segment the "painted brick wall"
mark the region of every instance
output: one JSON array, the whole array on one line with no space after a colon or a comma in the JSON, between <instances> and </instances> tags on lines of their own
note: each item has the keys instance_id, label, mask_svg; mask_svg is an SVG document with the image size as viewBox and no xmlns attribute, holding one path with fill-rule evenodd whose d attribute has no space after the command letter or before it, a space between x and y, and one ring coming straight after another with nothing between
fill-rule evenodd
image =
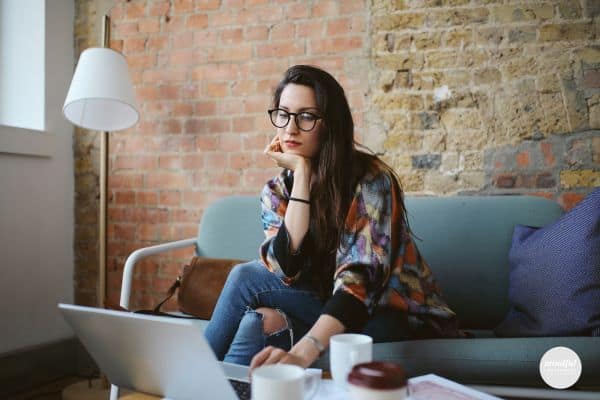
<instances>
[{"instance_id":1,"label":"painted brick wall","mask_svg":"<svg viewBox=\"0 0 600 400\"><path fill-rule=\"evenodd\" d=\"M108 298L117 303L124 260L131 251L142 246L194 236L205 205L228 194L258 194L265 180L277 172L261 153L274 131L265 117L273 88L286 68L299 62L321 65L337 77L346 88L357 124L359 138L389 161L399 173L408 194L533 194L555 199L568 210L600 182L600 8L595 0L340 0L336 1L240 0L117 0L112 10L112 46L125 54L131 69L141 109L141 122L126 132L110 135ZM77 131L75 141L76 189L76 301L93 304L96 272L98 143L95 132ZM133 307L150 306L163 294L192 252L184 251L148 260L135 272ZM97 43L100 0L77 0L76 43L78 52ZM447 86L451 97L436 102L435 90Z\"/></svg>"}]
</instances>

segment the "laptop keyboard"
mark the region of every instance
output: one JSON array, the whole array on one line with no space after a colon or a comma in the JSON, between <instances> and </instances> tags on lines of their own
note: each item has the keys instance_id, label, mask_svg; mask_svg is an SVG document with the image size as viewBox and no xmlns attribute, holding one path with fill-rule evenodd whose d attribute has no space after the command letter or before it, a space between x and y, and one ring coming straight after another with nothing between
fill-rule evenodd
<instances>
[{"instance_id":1,"label":"laptop keyboard","mask_svg":"<svg viewBox=\"0 0 600 400\"><path fill-rule=\"evenodd\" d=\"M246 382L238 381L230 379L229 381L232 386L234 389L237 395L240 400L250 400L251 396L250 383Z\"/></svg>"}]
</instances>

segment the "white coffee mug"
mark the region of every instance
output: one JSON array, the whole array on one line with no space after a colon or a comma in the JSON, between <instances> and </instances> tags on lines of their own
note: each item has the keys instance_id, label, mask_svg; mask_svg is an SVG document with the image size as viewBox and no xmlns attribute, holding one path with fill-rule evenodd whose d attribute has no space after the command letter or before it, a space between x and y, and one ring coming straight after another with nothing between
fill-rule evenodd
<instances>
[{"instance_id":1,"label":"white coffee mug","mask_svg":"<svg viewBox=\"0 0 600 400\"><path fill-rule=\"evenodd\" d=\"M317 391L320 379L319 375L309 373L299 366L284 364L273 364L256 368L252 373L251 386L251 400L309 400Z\"/></svg>"},{"instance_id":2,"label":"white coffee mug","mask_svg":"<svg viewBox=\"0 0 600 400\"><path fill-rule=\"evenodd\" d=\"M331 337L329 350L330 354L330 367L332 376L335 383L345 387L347 383L347 377L352 368L355 364L372 361L372 339L370 336L361 334L339 334Z\"/></svg>"}]
</instances>

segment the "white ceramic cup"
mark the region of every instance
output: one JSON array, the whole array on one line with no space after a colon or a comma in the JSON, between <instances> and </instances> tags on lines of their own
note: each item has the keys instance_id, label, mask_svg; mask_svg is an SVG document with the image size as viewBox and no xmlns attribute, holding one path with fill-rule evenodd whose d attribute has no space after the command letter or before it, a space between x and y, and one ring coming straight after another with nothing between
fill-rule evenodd
<instances>
[{"instance_id":1,"label":"white ceramic cup","mask_svg":"<svg viewBox=\"0 0 600 400\"><path fill-rule=\"evenodd\" d=\"M317 391L320 379L319 375L307 373L304 369L296 365L280 364L273 364L256 368L252 373L251 388L251 400L309 400Z\"/></svg>"},{"instance_id":2,"label":"white ceramic cup","mask_svg":"<svg viewBox=\"0 0 600 400\"><path fill-rule=\"evenodd\" d=\"M372 361L372 339L370 336L361 334L339 334L331 337L329 350L330 354L330 367L332 376L335 383L343 386L347 386L347 377L352 368L356 364Z\"/></svg>"}]
</instances>

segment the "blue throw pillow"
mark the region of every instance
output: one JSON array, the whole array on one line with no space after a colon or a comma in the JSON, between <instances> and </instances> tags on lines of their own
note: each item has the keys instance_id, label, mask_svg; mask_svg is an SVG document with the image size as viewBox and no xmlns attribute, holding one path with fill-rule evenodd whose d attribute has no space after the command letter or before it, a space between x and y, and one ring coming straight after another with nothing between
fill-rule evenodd
<instances>
[{"instance_id":1,"label":"blue throw pillow","mask_svg":"<svg viewBox=\"0 0 600 400\"><path fill-rule=\"evenodd\" d=\"M593 192L553 224L540 228L517 225L514 231L509 258L510 265L509 292L510 311L504 320L495 330L496 335L513 337L526 336L600 336L600 188L596 188Z\"/></svg>"}]
</instances>

